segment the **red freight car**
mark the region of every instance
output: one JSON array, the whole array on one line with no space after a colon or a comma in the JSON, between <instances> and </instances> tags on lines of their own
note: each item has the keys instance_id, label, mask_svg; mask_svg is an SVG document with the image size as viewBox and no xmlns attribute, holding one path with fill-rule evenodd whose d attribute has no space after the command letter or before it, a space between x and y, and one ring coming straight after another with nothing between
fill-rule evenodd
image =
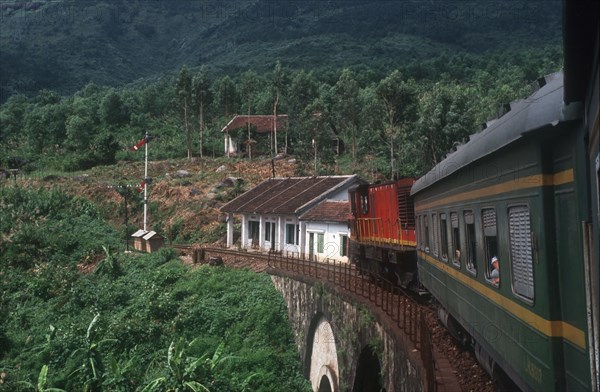
<instances>
[{"instance_id":1,"label":"red freight car","mask_svg":"<svg viewBox=\"0 0 600 392\"><path fill-rule=\"evenodd\" d=\"M383 184L363 185L349 190L349 197L351 204L352 216L350 220L351 234L349 245L349 257L362 271L375 276L382 276L394 282L405 286L412 281L416 270L416 243L414 210L410 190L415 180L411 177Z\"/></svg>"}]
</instances>

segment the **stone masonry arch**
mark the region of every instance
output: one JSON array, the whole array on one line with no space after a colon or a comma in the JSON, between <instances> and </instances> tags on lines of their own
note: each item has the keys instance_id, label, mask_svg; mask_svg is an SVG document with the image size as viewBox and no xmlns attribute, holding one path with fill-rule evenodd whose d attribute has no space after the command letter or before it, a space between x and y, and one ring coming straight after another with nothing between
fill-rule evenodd
<instances>
[{"instance_id":1,"label":"stone masonry arch","mask_svg":"<svg viewBox=\"0 0 600 392\"><path fill-rule=\"evenodd\" d=\"M324 389L323 385L328 385L330 389L324 388L333 392L339 391L339 369L335 336L331 324L323 315L319 313L314 318L311 324L307 338L305 361L313 391L317 391Z\"/></svg>"},{"instance_id":2,"label":"stone masonry arch","mask_svg":"<svg viewBox=\"0 0 600 392\"><path fill-rule=\"evenodd\" d=\"M379 377L381 390L399 392L411 392L424 391L424 370L416 351L407 338L394 335L391 327L375 318L365 307L358 304L351 298L320 284L313 284L303 281L299 277L295 279L271 274L271 278L275 286L282 294L288 310L288 315L297 346L305 377L310 380L313 391L364 392L357 389L366 387L365 378ZM365 368L365 364L376 360L378 366Z\"/></svg>"}]
</instances>

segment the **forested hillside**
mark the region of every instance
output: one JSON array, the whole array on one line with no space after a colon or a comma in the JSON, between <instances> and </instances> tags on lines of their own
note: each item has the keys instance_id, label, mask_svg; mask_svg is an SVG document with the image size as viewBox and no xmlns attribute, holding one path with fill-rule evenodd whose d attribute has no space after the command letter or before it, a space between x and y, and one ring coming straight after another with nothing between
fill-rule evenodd
<instances>
[{"instance_id":1,"label":"forested hillside","mask_svg":"<svg viewBox=\"0 0 600 392\"><path fill-rule=\"evenodd\" d=\"M0 107L0 167L72 171L138 158L129 150L147 131L156 137L152 143L152 159L223 156L222 128L236 114L273 114L275 106L279 114L289 114L289 127L277 136L277 150L269 147L270 140L243 129L229 133L241 145L248 140L256 140L268 156L284 152L305 161L317 161L317 171L321 174L356 172L361 168L372 176L420 175L480 128L480 124L499 115L498 110L503 104L531 94L533 75L543 75L560 69L561 53L558 49L530 49L524 56L509 52L486 57L471 55L446 57L422 64L421 69L433 76L420 78L396 69L381 76L367 66L358 72L347 68L320 74L310 70L292 70L277 62L269 73L260 74L250 69L241 74L214 74L204 67L193 69L183 66L176 77L164 77L159 81L135 86L115 88L89 84L72 96L62 96L51 90L43 90L31 98L16 94Z\"/></svg>"},{"instance_id":2,"label":"forested hillside","mask_svg":"<svg viewBox=\"0 0 600 392\"><path fill-rule=\"evenodd\" d=\"M420 64L437 58L444 64L444 56L474 54L486 57L497 52L526 53L531 49L560 45L560 0L465 1L461 0L435 0L431 1L391 0L316 1L302 0L233 0L223 1L201 0L136 1L38 0L34 1L2 0L0 4L0 48L0 103L17 93L33 94L42 89L54 89L62 95L74 93L90 81L100 85L118 86L140 79L155 80L165 73L172 74L184 64L194 67L204 64L216 74L237 75L250 68L260 74L270 70L277 59L292 70L304 68L322 74L346 67L361 69L365 65L380 76L396 68L406 68L417 74L428 71Z\"/></svg>"},{"instance_id":3,"label":"forested hillside","mask_svg":"<svg viewBox=\"0 0 600 392\"><path fill-rule=\"evenodd\" d=\"M206 1L2 1L0 10L3 22L0 27L2 105L0 109L0 167L73 171L133 158L127 150L148 131L156 136L152 159L217 156L224 154L222 128L236 114L288 114L288 128L274 140L262 141L249 129L231 132L235 143L262 143L256 151L291 154L304 161L314 161L317 173L357 172L361 167L372 178L422 174L483 124L499 115L498 109L510 101L528 96L534 80L562 67L560 0L498 2L361 0L333 2L244 0L220 2Z\"/></svg>"}]
</instances>

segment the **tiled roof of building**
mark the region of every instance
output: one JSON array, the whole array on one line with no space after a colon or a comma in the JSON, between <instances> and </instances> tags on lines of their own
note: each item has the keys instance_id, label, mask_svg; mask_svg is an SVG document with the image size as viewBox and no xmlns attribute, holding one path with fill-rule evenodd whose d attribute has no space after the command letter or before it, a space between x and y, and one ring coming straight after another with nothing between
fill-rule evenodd
<instances>
[{"instance_id":1,"label":"tiled roof of building","mask_svg":"<svg viewBox=\"0 0 600 392\"><path fill-rule=\"evenodd\" d=\"M343 188L348 188L362 181L355 175L345 176L299 177L279 178L272 178L264 181L248 191L221 207L221 212L236 213L281 214L300 214Z\"/></svg>"},{"instance_id":2,"label":"tiled roof of building","mask_svg":"<svg viewBox=\"0 0 600 392\"><path fill-rule=\"evenodd\" d=\"M236 115L222 130L222 132L247 127L248 123L255 128L258 133L269 133L273 131L274 115ZM278 130L286 130L288 123L288 115L277 115L277 126Z\"/></svg>"},{"instance_id":3,"label":"tiled roof of building","mask_svg":"<svg viewBox=\"0 0 600 392\"><path fill-rule=\"evenodd\" d=\"M320 203L300 216L300 220L308 221L331 222L335 222L344 223L348 221L350 210L350 203L347 201L341 201L325 200Z\"/></svg>"}]
</instances>

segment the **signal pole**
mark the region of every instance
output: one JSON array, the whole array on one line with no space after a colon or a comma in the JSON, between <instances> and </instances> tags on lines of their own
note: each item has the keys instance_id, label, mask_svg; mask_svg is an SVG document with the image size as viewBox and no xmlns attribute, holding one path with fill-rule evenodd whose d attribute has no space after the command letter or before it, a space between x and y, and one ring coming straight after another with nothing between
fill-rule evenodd
<instances>
[{"instance_id":1,"label":"signal pole","mask_svg":"<svg viewBox=\"0 0 600 392\"><path fill-rule=\"evenodd\" d=\"M144 184L144 215L143 230L147 232L147 195L148 167L148 144L146 141L145 146L145 161ZM149 137L149 136L148 132L146 132L145 137L147 141Z\"/></svg>"}]
</instances>

